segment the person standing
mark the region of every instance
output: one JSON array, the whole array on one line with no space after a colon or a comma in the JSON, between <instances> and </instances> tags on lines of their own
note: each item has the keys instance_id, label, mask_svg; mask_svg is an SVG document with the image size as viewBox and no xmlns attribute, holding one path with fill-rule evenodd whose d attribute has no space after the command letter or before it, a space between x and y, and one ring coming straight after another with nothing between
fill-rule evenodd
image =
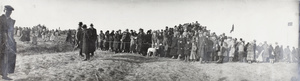
<instances>
[{"instance_id":1,"label":"person standing","mask_svg":"<svg viewBox=\"0 0 300 81\"><path fill-rule=\"evenodd\" d=\"M102 30L100 30L99 39L98 38L99 44L99 46L101 50L104 50L104 45L105 35Z\"/></svg>"},{"instance_id":2,"label":"person standing","mask_svg":"<svg viewBox=\"0 0 300 81\"><path fill-rule=\"evenodd\" d=\"M190 35L186 35L188 36L183 39L186 39L185 43L186 43L184 47L184 54L183 57L184 55L184 60L187 61L189 61L189 58L191 53L192 45Z\"/></svg>"},{"instance_id":3,"label":"person standing","mask_svg":"<svg viewBox=\"0 0 300 81\"><path fill-rule=\"evenodd\" d=\"M199 36L197 42L197 48L198 46L197 53L197 59L199 59L199 61L201 64L203 60L206 60L204 54L205 56L205 37L202 31L199 31Z\"/></svg>"},{"instance_id":4,"label":"person standing","mask_svg":"<svg viewBox=\"0 0 300 81\"><path fill-rule=\"evenodd\" d=\"M89 32L86 25L83 25L82 29L83 27L82 32L82 45L81 50L82 48L82 53L85 53L85 57L84 61L86 61L90 59L90 53L89 55L90 51L90 40L91 40L89 36Z\"/></svg>"},{"instance_id":5,"label":"person standing","mask_svg":"<svg viewBox=\"0 0 300 81\"><path fill-rule=\"evenodd\" d=\"M105 33L104 47L105 51L109 50L110 38L110 34L108 33L110 33L108 29Z\"/></svg>"},{"instance_id":6,"label":"person standing","mask_svg":"<svg viewBox=\"0 0 300 81\"><path fill-rule=\"evenodd\" d=\"M0 43L1 46L0 51L0 56L1 60L0 61L1 65L0 70L2 77L2 79L7 80L13 80L7 76L10 73L14 73L16 60L16 43L14 37L13 39L14 33L14 28L15 20L10 17L11 14L14 9L14 8L9 5L6 5L4 10L5 14L1 15L0 18L0 40L1 38Z\"/></svg>"},{"instance_id":7,"label":"person standing","mask_svg":"<svg viewBox=\"0 0 300 81\"><path fill-rule=\"evenodd\" d=\"M124 52L129 53L130 51L130 42L131 38L130 40L130 34L128 29L127 28L125 32L124 30L121 40L121 50Z\"/></svg>"},{"instance_id":8,"label":"person standing","mask_svg":"<svg viewBox=\"0 0 300 81\"><path fill-rule=\"evenodd\" d=\"M144 29L139 29L139 32L137 36L137 48L138 54L142 54L142 52L143 52L141 48L143 47L143 44L145 39L144 38L145 34L143 30Z\"/></svg>"},{"instance_id":9,"label":"person standing","mask_svg":"<svg viewBox=\"0 0 300 81\"><path fill-rule=\"evenodd\" d=\"M290 57L291 57L291 62L297 62L298 60L297 56L298 58L297 52L294 46L293 49L292 49Z\"/></svg>"},{"instance_id":10,"label":"person standing","mask_svg":"<svg viewBox=\"0 0 300 81\"><path fill-rule=\"evenodd\" d=\"M97 30L95 29L93 24L90 24L90 28L88 30L89 35L90 39L89 41L90 41L89 45L90 44L89 46L90 48L89 47L91 55L89 56L93 57L94 55L94 53L96 49L96 45L97 35Z\"/></svg>"},{"instance_id":11,"label":"person standing","mask_svg":"<svg viewBox=\"0 0 300 81\"><path fill-rule=\"evenodd\" d=\"M182 37L184 36L179 34L177 46L177 52L176 56L178 56L177 59L179 60L184 54L184 48L186 47L184 47L186 39L185 41L185 38Z\"/></svg>"},{"instance_id":12,"label":"person standing","mask_svg":"<svg viewBox=\"0 0 300 81\"><path fill-rule=\"evenodd\" d=\"M178 48L177 50L178 40L178 36L176 35L172 35L175 37L172 38L172 42L170 46L171 50L170 51L170 55L172 58L176 58L175 57L177 54Z\"/></svg>"},{"instance_id":13,"label":"person standing","mask_svg":"<svg viewBox=\"0 0 300 81\"><path fill-rule=\"evenodd\" d=\"M277 42L274 44L276 45L274 50L275 62L279 62L280 60L280 54L281 50Z\"/></svg>"},{"instance_id":14,"label":"person standing","mask_svg":"<svg viewBox=\"0 0 300 81\"><path fill-rule=\"evenodd\" d=\"M235 38L233 39L232 40L230 46L230 51L229 56L231 56L231 60L230 58L231 62L233 62L233 60L236 55L236 49L237 51L236 47L236 43L237 39Z\"/></svg>"},{"instance_id":15,"label":"person standing","mask_svg":"<svg viewBox=\"0 0 300 81\"><path fill-rule=\"evenodd\" d=\"M244 43L242 39L241 38L238 46L238 52L239 62L243 62L244 56Z\"/></svg>"},{"instance_id":16,"label":"person standing","mask_svg":"<svg viewBox=\"0 0 300 81\"><path fill-rule=\"evenodd\" d=\"M264 55L262 55L263 59L263 62L268 62L269 56L270 55L269 50L269 46L266 41L265 41L262 47L263 47L263 51L264 50L262 54Z\"/></svg>"},{"instance_id":17,"label":"person standing","mask_svg":"<svg viewBox=\"0 0 300 81\"><path fill-rule=\"evenodd\" d=\"M167 29L163 31L162 35L163 39L162 44L164 47L164 57L167 57L169 53L168 52L170 47L169 43L170 45L169 38L168 32L169 32Z\"/></svg>"},{"instance_id":18,"label":"person standing","mask_svg":"<svg viewBox=\"0 0 300 81\"><path fill-rule=\"evenodd\" d=\"M283 57L283 61L289 62L290 63L291 62L290 57L291 51L288 45L284 50L284 51L283 55L284 53Z\"/></svg>"},{"instance_id":19,"label":"person standing","mask_svg":"<svg viewBox=\"0 0 300 81\"><path fill-rule=\"evenodd\" d=\"M197 61L196 60L197 48L196 41L196 37L194 36L192 40L192 45L191 49L190 60L193 62Z\"/></svg>"},{"instance_id":20,"label":"person standing","mask_svg":"<svg viewBox=\"0 0 300 81\"><path fill-rule=\"evenodd\" d=\"M83 36L82 30L83 32L82 27L83 23L81 22L79 22L78 26L79 24L79 26L77 30L76 36L77 40L77 43L76 41L77 47L75 48L79 48L80 52L79 50L79 55L83 57L82 50L82 38L83 40L82 36L83 38L82 34Z\"/></svg>"},{"instance_id":21,"label":"person standing","mask_svg":"<svg viewBox=\"0 0 300 81\"><path fill-rule=\"evenodd\" d=\"M117 53L121 52L120 49L120 40L121 38L120 31L116 31L115 35L114 36L113 49L115 53Z\"/></svg>"}]
</instances>

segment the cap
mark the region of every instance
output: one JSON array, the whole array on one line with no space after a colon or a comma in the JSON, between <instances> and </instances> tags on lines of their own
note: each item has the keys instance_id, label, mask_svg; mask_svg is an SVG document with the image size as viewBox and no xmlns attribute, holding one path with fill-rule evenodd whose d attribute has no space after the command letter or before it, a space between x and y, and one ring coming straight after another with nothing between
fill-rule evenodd
<instances>
[{"instance_id":1,"label":"cap","mask_svg":"<svg viewBox=\"0 0 300 81\"><path fill-rule=\"evenodd\" d=\"M83 23L81 22L79 22L79 25L83 25Z\"/></svg>"},{"instance_id":2,"label":"cap","mask_svg":"<svg viewBox=\"0 0 300 81\"><path fill-rule=\"evenodd\" d=\"M13 7L9 5L5 5L4 8L5 6L5 10L9 10L13 11L15 9Z\"/></svg>"}]
</instances>

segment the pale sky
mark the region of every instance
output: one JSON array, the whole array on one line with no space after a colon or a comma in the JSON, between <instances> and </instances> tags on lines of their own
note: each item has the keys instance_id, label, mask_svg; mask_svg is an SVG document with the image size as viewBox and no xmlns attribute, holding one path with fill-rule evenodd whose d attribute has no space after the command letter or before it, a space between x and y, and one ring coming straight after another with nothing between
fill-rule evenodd
<instances>
[{"instance_id":1,"label":"pale sky","mask_svg":"<svg viewBox=\"0 0 300 81\"><path fill-rule=\"evenodd\" d=\"M79 21L81 21L89 26L92 22L97 30L114 30L121 29L123 30L127 28L136 30L140 28L149 29L162 29L166 26L172 27L179 24L198 21L202 25L207 26L210 30L220 34L224 32L228 35L245 39L246 42L255 39L259 42L267 41L273 44L277 42L281 45L288 45L298 47L298 41L299 15L298 0L1 0L1 15L3 12L3 5L12 5L15 9L11 17L16 20L16 26L26 26L30 27L39 24L43 24L52 29L60 27L63 29L76 29ZM232 34L228 34L233 23L235 26L235 30ZM293 26L288 26L288 22L293 22Z\"/></svg>"}]
</instances>

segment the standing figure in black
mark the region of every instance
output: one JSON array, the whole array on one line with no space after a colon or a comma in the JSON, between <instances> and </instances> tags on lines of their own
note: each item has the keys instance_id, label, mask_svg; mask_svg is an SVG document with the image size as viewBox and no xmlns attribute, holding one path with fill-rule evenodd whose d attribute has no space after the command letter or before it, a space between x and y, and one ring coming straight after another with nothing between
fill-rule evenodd
<instances>
[{"instance_id":1,"label":"standing figure in black","mask_svg":"<svg viewBox=\"0 0 300 81\"><path fill-rule=\"evenodd\" d=\"M75 48L79 48L80 52L79 50L79 55L83 57L82 50L82 30L83 32L82 27L83 23L81 22L79 22L79 26L77 30L76 36L77 40L76 39L77 43L76 41L77 47Z\"/></svg>"},{"instance_id":2,"label":"standing figure in black","mask_svg":"<svg viewBox=\"0 0 300 81\"><path fill-rule=\"evenodd\" d=\"M89 56L93 57L94 55L94 53L96 49L96 45L97 35L97 31L93 26L93 24L91 24L89 29L88 30L90 41L89 39L90 43L89 41L89 47L91 48L89 48L91 55Z\"/></svg>"},{"instance_id":3,"label":"standing figure in black","mask_svg":"<svg viewBox=\"0 0 300 81\"><path fill-rule=\"evenodd\" d=\"M89 32L86 25L83 25L82 29L83 27L82 32L82 45L81 49L82 47L82 52L85 53L85 57L84 61L86 61L90 59L90 53L89 55L90 51L91 46L90 48L91 37L88 36L90 36L89 33Z\"/></svg>"}]
</instances>

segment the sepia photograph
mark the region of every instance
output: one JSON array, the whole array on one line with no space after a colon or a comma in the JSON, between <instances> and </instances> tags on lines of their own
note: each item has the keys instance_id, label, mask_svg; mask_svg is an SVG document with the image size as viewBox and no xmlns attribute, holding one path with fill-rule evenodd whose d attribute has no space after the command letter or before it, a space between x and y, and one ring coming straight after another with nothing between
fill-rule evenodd
<instances>
[{"instance_id":1,"label":"sepia photograph","mask_svg":"<svg viewBox=\"0 0 300 81\"><path fill-rule=\"evenodd\" d=\"M299 22L300 16L300 0L0 0L0 81L300 81L300 61L300 28Z\"/></svg>"}]
</instances>

